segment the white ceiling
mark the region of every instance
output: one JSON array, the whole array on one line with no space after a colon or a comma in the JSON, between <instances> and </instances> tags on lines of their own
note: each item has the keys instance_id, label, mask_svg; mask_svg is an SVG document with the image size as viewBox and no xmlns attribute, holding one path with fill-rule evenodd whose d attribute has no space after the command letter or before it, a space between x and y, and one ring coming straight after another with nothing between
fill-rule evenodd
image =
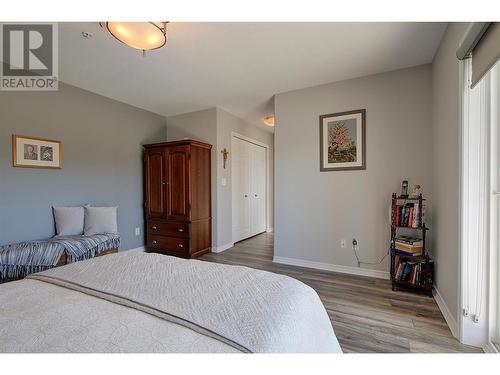
<instances>
[{"instance_id":1,"label":"white ceiling","mask_svg":"<svg viewBox=\"0 0 500 375\"><path fill-rule=\"evenodd\" d=\"M141 53L122 44L96 23L61 23L59 27L60 42L59 47L60 58L59 75L62 81L141 108L167 116L218 106L263 128L271 129L261 124L262 117L273 113L273 95L281 92L428 63L432 61L446 27L446 23L170 23L168 29L168 42L162 49L150 51L144 59ZM82 31L92 32L93 37L85 40L81 35Z\"/></svg>"}]
</instances>

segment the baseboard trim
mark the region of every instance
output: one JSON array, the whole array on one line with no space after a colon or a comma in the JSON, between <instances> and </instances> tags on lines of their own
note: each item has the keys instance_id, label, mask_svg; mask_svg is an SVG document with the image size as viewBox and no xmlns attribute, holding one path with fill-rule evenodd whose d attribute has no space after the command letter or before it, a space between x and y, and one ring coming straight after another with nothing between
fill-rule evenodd
<instances>
[{"instance_id":1,"label":"baseboard trim","mask_svg":"<svg viewBox=\"0 0 500 375\"><path fill-rule=\"evenodd\" d=\"M234 243L230 242L232 243L227 243L227 244L215 247L212 247L212 252L215 253L219 253L224 251L234 246Z\"/></svg>"},{"instance_id":2,"label":"baseboard trim","mask_svg":"<svg viewBox=\"0 0 500 375\"><path fill-rule=\"evenodd\" d=\"M433 294L436 302L443 316L449 327L452 334L455 338L459 339L459 333L458 324L456 320L438 290L439 289L435 288Z\"/></svg>"},{"instance_id":3,"label":"baseboard trim","mask_svg":"<svg viewBox=\"0 0 500 375\"><path fill-rule=\"evenodd\" d=\"M486 353L489 353L496 354L500 353L498 349L495 344L491 343L493 342L489 342L483 347L483 351Z\"/></svg>"},{"instance_id":4,"label":"baseboard trim","mask_svg":"<svg viewBox=\"0 0 500 375\"><path fill-rule=\"evenodd\" d=\"M316 269L362 276L373 277L375 278L388 279L390 278L389 272L355 267L339 265L327 263L304 260L300 259L281 257L273 256L273 262L276 263L296 266Z\"/></svg>"},{"instance_id":5,"label":"baseboard trim","mask_svg":"<svg viewBox=\"0 0 500 375\"><path fill-rule=\"evenodd\" d=\"M266 230L267 234L268 233L274 232L274 228L272 227L268 227Z\"/></svg>"},{"instance_id":6,"label":"baseboard trim","mask_svg":"<svg viewBox=\"0 0 500 375\"><path fill-rule=\"evenodd\" d=\"M145 247L143 246L141 246L136 248L125 250L122 251L126 252L145 252Z\"/></svg>"}]
</instances>

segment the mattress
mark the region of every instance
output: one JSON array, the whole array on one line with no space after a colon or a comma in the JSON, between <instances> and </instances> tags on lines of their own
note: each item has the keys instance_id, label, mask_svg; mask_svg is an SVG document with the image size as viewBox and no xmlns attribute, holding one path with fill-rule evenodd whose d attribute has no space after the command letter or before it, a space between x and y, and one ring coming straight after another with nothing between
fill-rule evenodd
<instances>
[{"instance_id":1,"label":"mattress","mask_svg":"<svg viewBox=\"0 0 500 375\"><path fill-rule=\"evenodd\" d=\"M26 279L0 285L0 352L47 352L108 353L115 352L138 353L243 353L320 352L337 353L341 351L326 311L315 291L301 282L289 277L244 267L217 264L195 260L188 260L156 254L130 252L114 254L68 265L32 275Z\"/></svg>"}]
</instances>

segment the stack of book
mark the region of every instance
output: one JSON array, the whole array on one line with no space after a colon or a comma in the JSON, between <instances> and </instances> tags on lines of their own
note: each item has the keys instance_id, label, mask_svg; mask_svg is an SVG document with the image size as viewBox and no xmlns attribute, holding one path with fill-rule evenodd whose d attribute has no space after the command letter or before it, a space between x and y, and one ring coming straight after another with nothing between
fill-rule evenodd
<instances>
[{"instance_id":1,"label":"stack of book","mask_svg":"<svg viewBox=\"0 0 500 375\"><path fill-rule=\"evenodd\" d=\"M410 261L401 261L400 257L396 255L395 260L394 273L395 271L394 277L395 281L400 282L404 282L409 284L413 286L425 286L425 268L426 264L425 261L416 262ZM433 261L430 261L429 266L432 275L433 269Z\"/></svg>"},{"instance_id":2,"label":"stack of book","mask_svg":"<svg viewBox=\"0 0 500 375\"><path fill-rule=\"evenodd\" d=\"M400 235L395 238L394 245L392 251L398 254L409 256L418 256L422 255L423 247L423 240L419 238L404 235Z\"/></svg>"},{"instance_id":3,"label":"stack of book","mask_svg":"<svg viewBox=\"0 0 500 375\"><path fill-rule=\"evenodd\" d=\"M421 225L419 216L421 216L423 220L423 211L421 215L419 215L419 203L407 203L403 205L396 205L395 216L395 224L396 226L412 228L419 228Z\"/></svg>"}]
</instances>

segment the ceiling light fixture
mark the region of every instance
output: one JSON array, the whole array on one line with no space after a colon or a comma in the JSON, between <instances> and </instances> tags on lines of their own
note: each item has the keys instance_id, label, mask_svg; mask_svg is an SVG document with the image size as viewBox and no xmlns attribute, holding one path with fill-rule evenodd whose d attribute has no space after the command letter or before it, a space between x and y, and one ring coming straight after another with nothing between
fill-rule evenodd
<instances>
[{"instance_id":1,"label":"ceiling light fixture","mask_svg":"<svg viewBox=\"0 0 500 375\"><path fill-rule=\"evenodd\" d=\"M275 123L275 119L274 115L270 115L272 116L267 116L263 118L263 121L267 126L274 127Z\"/></svg>"},{"instance_id":2,"label":"ceiling light fixture","mask_svg":"<svg viewBox=\"0 0 500 375\"><path fill-rule=\"evenodd\" d=\"M100 22L101 27L105 27L117 40L130 47L137 49L142 50L144 56L146 51L161 48L166 44L167 38L166 34L167 30L167 22Z\"/></svg>"}]
</instances>

